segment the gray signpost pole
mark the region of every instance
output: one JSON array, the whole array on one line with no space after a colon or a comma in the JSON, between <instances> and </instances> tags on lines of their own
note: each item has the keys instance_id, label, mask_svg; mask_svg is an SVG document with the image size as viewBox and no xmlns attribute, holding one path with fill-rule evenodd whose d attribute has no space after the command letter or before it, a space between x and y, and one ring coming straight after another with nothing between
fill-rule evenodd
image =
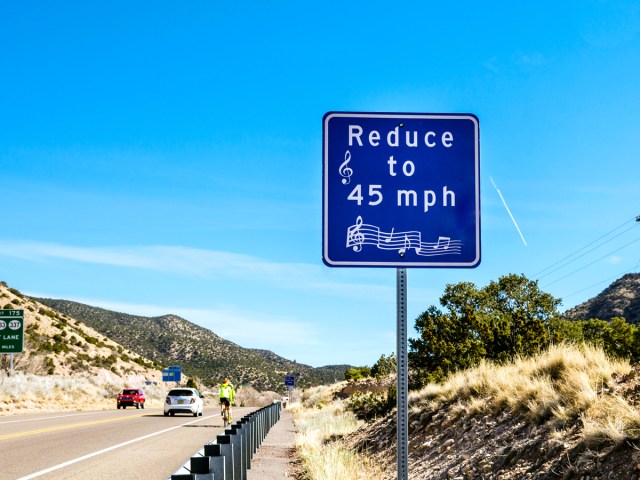
<instances>
[{"instance_id":1,"label":"gray signpost pole","mask_svg":"<svg viewBox=\"0 0 640 480\"><path fill-rule=\"evenodd\" d=\"M328 112L323 118L323 262L330 267L388 267L397 269L397 442L398 480L408 480L408 358L406 268L475 268L481 261L480 215L479 120L474 114L385 113L363 112ZM417 208L419 198L424 198L421 208Z\"/></svg>"},{"instance_id":2,"label":"gray signpost pole","mask_svg":"<svg viewBox=\"0 0 640 480\"><path fill-rule=\"evenodd\" d=\"M407 321L407 284L406 269L400 267L397 271L397 480L408 480L408 354Z\"/></svg>"}]
</instances>

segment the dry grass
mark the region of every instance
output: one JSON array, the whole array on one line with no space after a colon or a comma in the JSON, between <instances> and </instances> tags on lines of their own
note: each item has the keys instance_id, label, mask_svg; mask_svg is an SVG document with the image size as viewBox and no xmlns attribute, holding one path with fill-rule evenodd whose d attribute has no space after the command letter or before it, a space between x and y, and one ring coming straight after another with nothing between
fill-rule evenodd
<instances>
[{"instance_id":1,"label":"dry grass","mask_svg":"<svg viewBox=\"0 0 640 480\"><path fill-rule=\"evenodd\" d=\"M303 408L313 408L322 407L323 405L330 404L333 400L335 393L343 388L348 382L344 381L331 385L324 385L310 388L303 391L302 396L299 402Z\"/></svg>"},{"instance_id":2,"label":"dry grass","mask_svg":"<svg viewBox=\"0 0 640 480\"><path fill-rule=\"evenodd\" d=\"M475 368L453 374L443 385L431 385L411 395L412 414L419 414L425 409L433 410L444 404L456 404L453 410L459 414L495 413L504 409L523 414L533 421L553 420L559 424L581 418L584 426L584 441L590 445L617 444L627 439L640 437L640 413L619 395L609 393L613 378L628 373L631 368L627 362L609 359L601 349L589 346L557 345L538 356L519 359L509 365L500 365L484 362Z\"/></svg>"},{"instance_id":3,"label":"dry grass","mask_svg":"<svg viewBox=\"0 0 640 480\"><path fill-rule=\"evenodd\" d=\"M11 376L7 376L5 372L0 372L0 415L24 412L72 410L77 411L92 409L108 409L115 408L115 399L117 392L126 387L141 387L145 390L146 404L150 407L161 407L166 393L166 385L144 385L144 377L134 376L124 379L117 378L111 381L105 381L99 378L61 376L57 375L41 376L18 372Z\"/></svg>"},{"instance_id":4,"label":"dry grass","mask_svg":"<svg viewBox=\"0 0 640 480\"><path fill-rule=\"evenodd\" d=\"M306 408L300 404L292 406L298 431L296 438L296 447L301 459L305 477L309 480L363 480L373 478L380 478L380 470L370 463L368 459L354 452L343 447L336 440L358 429L363 423L359 421L350 413L345 412L341 401L323 403L323 408L314 407ZM316 390L306 399L320 406L318 399L326 397L328 389L319 387L323 391Z\"/></svg>"}]
</instances>

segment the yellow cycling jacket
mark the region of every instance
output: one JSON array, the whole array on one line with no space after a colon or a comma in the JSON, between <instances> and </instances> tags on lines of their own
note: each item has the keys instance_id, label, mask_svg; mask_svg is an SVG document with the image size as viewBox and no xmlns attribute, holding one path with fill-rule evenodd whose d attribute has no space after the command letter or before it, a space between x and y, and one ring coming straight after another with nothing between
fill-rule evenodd
<instances>
[{"instance_id":1,"label":"yellow cycling jacket","mask_svg":"<svg viewBox=\"0 0 640 480\"><path fill-rule=\"evenodd\" d=\"M225 383L221 384L219 392L219 398L227 398L232 402L233 402L235 393L234 390L233 385L229 382L230 383Z\"/></svg>"}]
</instances>

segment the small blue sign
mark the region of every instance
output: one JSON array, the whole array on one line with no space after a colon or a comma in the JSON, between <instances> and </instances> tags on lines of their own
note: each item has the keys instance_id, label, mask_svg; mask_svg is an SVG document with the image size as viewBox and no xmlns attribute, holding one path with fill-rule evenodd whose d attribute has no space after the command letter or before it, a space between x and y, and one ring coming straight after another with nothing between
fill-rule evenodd
<instances>
[{"instance_id":1,"label":"small blue sign","mask_svg":"<svg viewBox=\"0 0 640 480\"><path fill-rule=\"evenodd\" d=\"M478 266L481 260L480 215L479 120L473 114L440 114L329 112L323 117L323 262L330 267L445 267L472 268Z\"/></svg>"},{"instance_id":2,"label":"small blue sign","mask_svg":"<svg viewBox=\"0 0 640 480\"><path fill-rule=\"evenodd\" d=\"M295 377L293 376L285 376L285 386L291 386L291 387L295 386Z\"/></svg>"},{"instance_id":3,"label":"small blue sign","mask_svg":"<svg viewBox=\"0 0 640 480\"><path fill-rule=\"evenodd\" d=\"M162 370L162 378L163 382L181 382L181 367L177 366L171 366Z\"/></svg>"}]
</instances>

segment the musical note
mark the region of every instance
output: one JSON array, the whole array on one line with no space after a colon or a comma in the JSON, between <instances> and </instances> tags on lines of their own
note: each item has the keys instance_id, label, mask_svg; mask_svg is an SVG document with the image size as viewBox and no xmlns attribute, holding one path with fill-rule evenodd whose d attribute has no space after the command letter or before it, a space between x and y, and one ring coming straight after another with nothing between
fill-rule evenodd
<instances>
[{"instance_id":1,"label":"musical note","mask_svg":"<svg viewBox=\"0 0 640 480\"><path fill-rule=\"evenodd\" d=\"M446 236L438 236L436 242L426 242L422 240L422 235L420 231L409 230L397 232L393 226L390 232L381 231L378 226L364 223L362 216L358 216L355 223L347 228L346 248L352 248L356 252L361 252L365 244L383 250L396 251L400 257L404 257L413 248L416 256L423 257L433 257L445 255L462 255L463 242Z\"/></svg>"},{"instance_id":2,"label":"musical note","mask_svg":"<svg viewBox=\"0 0 640 480\"><path fill-rule=\"evenodd\" d=\"M339 170L339 174L343 177L342 184L347 185L350 183L350 179L353 174L353 169L347 166L351 159L351 153L347 150L345 154L345 161L340 165Z\"/></svg>"},{"instance_id":3,"label":"musical note","mask_svg":"<svg viewBox=\"0 0 640 480\"><path fill-rule=\"evenodd\" d=\"M438 249L448 250L450 245L451 241L450 237L446 237L440 236L439 235L437 244L432 248L440 250Z\"/></svg>"},{"instance_id":4,"label":"musical note","mask_svg":"<svg viewBox=\"0 0 640 480\"><path fill-rule=\"evenodd\" d=\"M387 238L384 240L386 243L390 243L394 233L395 227L393 227Z\"/></svg>"},{"instance_id":5,"label":"musical note","mask_svg":"<svg viewBox=\"0 0 640 480\"><path fill-rule=\"evenodd\" d=\"M363 220L361 216L358 216L355 225L348 228L347 237L347 246L353 246L353 250L356 252L360 252L362 248L365 238L361 231Z\"/></svg>"},{"instance_id":6,"label":"musical note","mask_svg":"<svg viewBox=\"0 0 640 480\"><path fill-rule=\"evenodd\" d=\"M399 249L399 251L398 252L401 257L404 257L406 253L406 251L410 246L410 242L408 237L405 233L404 240L404 247Z\"/></svg>"}]
</instances>

